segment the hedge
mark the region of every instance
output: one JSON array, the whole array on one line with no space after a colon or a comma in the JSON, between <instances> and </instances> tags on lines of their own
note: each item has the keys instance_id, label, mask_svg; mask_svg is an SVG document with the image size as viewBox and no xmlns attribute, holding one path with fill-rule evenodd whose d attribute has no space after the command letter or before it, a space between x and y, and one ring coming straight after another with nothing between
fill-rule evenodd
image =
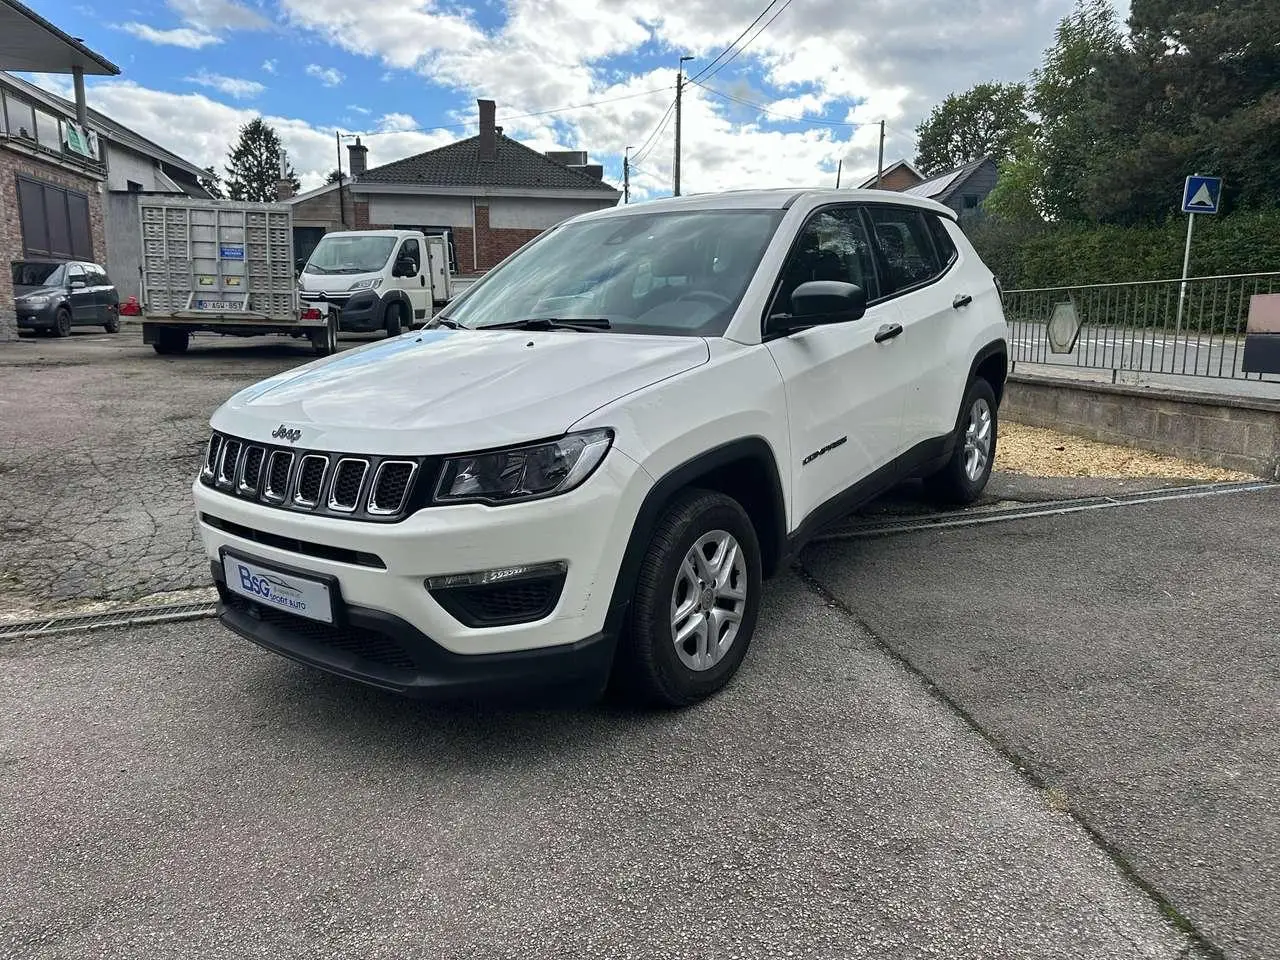
<instances>
[{"instance_id":1,"label":"hedge","mask_svg":"<svg viewBox=\"0 0 1280 960\"><path fill-rule=\"evenodd\" d=\"M1186 228L1186 217L1173 217L1163 225L1142 227L1023 225L985 218L966 227L975 247L1006 289L1177 279L1181 274ZM1237 212L1227 217L1198 215L1194 234L1190 272L1192 277L1280 271L1280 208Z\"/></svg>"}]
</instances>

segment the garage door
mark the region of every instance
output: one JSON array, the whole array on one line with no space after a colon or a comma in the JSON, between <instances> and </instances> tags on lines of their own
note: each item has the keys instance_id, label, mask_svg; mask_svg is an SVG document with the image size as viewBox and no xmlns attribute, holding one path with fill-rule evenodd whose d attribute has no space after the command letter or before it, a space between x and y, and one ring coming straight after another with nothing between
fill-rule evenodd
<instances>
[{"instance_id":1,"label":"garage door","mask_svg":"<svg viewBox=\"0 0 1280 960\"><path fill-rule=\"evenodd\" d=\"M17 187L25 256L29 258L47 258L94 260L87 194L23 176L17 176Z\"/></svg>"}]
</instances>

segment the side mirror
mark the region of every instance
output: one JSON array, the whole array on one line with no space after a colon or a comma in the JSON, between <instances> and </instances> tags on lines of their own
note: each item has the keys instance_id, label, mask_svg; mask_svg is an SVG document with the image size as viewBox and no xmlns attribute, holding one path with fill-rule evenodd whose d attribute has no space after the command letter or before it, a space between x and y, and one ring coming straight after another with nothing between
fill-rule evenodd
<instances>
[{"instance_id":1,"label":"side mirror","mask_svg":"<svg viewBox=\"0 0 1280 960\"><path fill-rule=\"evenodd\" d=\"M75 290L79 289L83 289L86 287L86 283L82 280L72 280L69 285L69 289Z\"/></svg>"},{"instance_id":2,"label":"side mirror","mask_svg":"<svg viewBox=\"0 0 1280 960\"><path fill-rule=\"evenodd\" d=\"M417 267L413 260L409 258L402 258L397 260L393 269L393 276L402 277L409 277L417 274Z\"/></svg>"},{"instance_id":3,"label":"side mirror","mask_svg":"<svg viewBox=\"0 0 1280 960\"><path fill-rule=\"evenodd\" d=\"M856 321L865 314L867 305L866 293L859 285L839 281L809 281L799 285L791 295L792 324L805 325L829 324Z\"/></svg>"}]
</instances>

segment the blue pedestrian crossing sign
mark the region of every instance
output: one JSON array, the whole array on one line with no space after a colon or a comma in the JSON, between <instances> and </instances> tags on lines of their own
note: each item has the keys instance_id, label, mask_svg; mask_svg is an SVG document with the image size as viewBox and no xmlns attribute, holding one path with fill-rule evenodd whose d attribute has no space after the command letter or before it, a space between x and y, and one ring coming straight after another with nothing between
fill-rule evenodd
<instances>
[{"instance_id":1,"label":"blue pedestrian crossing sign","mask_svg":"<svg viewBox=\"0 0 1280 960\"><path fill-rule=\"evenodd\" d=\"M1217 214L1219 207L1223 180L1219 177L1194 175L1186 178L1182 208L1182 213Z\"/></svg>"}]
</instances>

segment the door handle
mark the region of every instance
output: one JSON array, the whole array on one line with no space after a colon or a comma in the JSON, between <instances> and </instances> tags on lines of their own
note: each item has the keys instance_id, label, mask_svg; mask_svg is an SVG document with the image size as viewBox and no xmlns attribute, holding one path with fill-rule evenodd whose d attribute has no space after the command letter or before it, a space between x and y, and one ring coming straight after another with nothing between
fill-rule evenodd
<instances>
[{"instance_id":1,"label":"door handle","mask_svg":"<svg viewBox=\"0 0 1280 960\"><path fill-rule=\"evenodd\" d=\"M959 309L968 305L972 302L972 296L965 294L959 294L954 298L952 306L956 309Z\"/></svg>"},{"instance_id":2,"label":"door handle","mask_svg":"<svg viewBox=\"0 0 1280 960\"><path fill-rule=\"evenodd\" d=\"M426 280L425 275L420 275L420 286L424 286L424 288L426 284Z\"/></svg>"},{"instance_id":3,"label":"door handle","mask_svg":"<svg viewBox=\"0 0 1280 960\"><path fill-rule=\"evenodd\" d=\"M904 332L901 324L895 323L883 325L878 329L874 337L875 343L882 343L897 337Z\"/></svg>"}]
</instances>

